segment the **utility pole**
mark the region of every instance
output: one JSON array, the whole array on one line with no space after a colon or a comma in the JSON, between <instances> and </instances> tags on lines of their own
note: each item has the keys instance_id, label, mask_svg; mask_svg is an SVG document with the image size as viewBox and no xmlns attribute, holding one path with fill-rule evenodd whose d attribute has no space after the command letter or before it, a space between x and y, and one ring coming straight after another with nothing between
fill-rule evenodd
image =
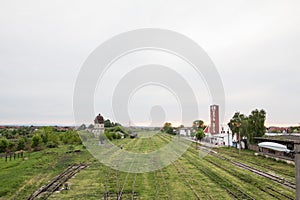
<instances>
[{"instance_id":1,"label":"utility pole","mask_svg":"<svg viewBox=\"0 0 300 200\"><path fill-rule=\"evenodd\" d=\"M294 143L295 157L295 167L296 189L296 200L300 200L300 143Z\"/></svg>"},{"instance_id":2,"label":"utility pole","mask_svg":"<svg viewBox=\"0 0 300 200\"><path fill-rule=\"evenodd\" d=\"M230 147L230 141L229 136L230 138L230 134L229 130L227 130L228 136L228 147Z\"/></svg>"},{"instance_id":3,"label":"utility pole","mask_svg":"<svg viewBox=\"0 0 300 200\"><path fill-rule=\"evenodd\" d=\"M241 121L239 116L239 121L237 122L233 122L232 125L235 125L238 129L238 137L239 151L239 155L240 153L241 146L240 139L240 131Z\"/></svg>"},{"instance_id":4,"label":"utility pole","mask_svg":"<svg viewBox=\"0 0 300 200\"><path fill-rule=\"evenodd\" d=\"M238 117L239 121L237 125L238 129L239 139L239 155L241 151L241 143L240 130L240 126L242 125L242 121L240 117L240 114Z\"/></svg>"},{"instance_id":5,"label":"utility pole","mask_svg":"<svg viewBox=\"0 0 300 200\"><path fill-rule=\"evenodd\" d=\"M239 132L239 155L241 151L241 144L240 131Z\"/></svg>"},{"instance_id":6,"label":"utility pole","mask_svg":"<svg viewBox=\"0 0 300 200\"><path fill-rule=\"evenodd\" d=\"M241 122L238 122L237 125L238 129L238 133L239 147L239 153L240 155L241 147L241 143L240 134L240 130Z\"/></svg>"}]
</instances>

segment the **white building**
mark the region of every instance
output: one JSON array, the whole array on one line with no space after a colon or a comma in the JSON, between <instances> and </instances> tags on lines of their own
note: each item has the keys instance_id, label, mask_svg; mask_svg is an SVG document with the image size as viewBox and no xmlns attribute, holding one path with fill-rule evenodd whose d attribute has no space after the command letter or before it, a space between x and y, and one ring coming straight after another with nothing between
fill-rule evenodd
<instances>
[{"instance_id":1,"label":"white building","mask_svg":"<svg viewBox=\"0 0 300 200\"><path fill-rule=\"evenodd\" d=\"M98 117L97 115L94 121L94 127L93 132L95 137L99 137L101 135L99 134L104 134L104 120L103 116L100 115L102 114L98 114Z\"/></svg>"}]
</instances>

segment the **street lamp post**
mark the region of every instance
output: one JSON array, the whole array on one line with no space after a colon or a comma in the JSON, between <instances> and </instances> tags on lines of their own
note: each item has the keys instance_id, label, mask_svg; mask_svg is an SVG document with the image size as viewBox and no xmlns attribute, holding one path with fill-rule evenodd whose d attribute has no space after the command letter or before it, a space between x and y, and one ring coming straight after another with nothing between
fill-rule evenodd
<instances>
[{"instance_id":1,"label":"street lamp post","mask_svg":"<svg viewBox=\"0 0 300 200\"><path fill-rule=\"evenodd\" d=\"M238 132L239 136L238 135L239 139L239 153L240 155L241 147L240 134L240 131Z\"/></svg>"},{"instance_id":2,"label":"street lamp post","mask_svg":"<svg viewBox=\"0 0 300 200\"><path fill-rule=\"evenodd\" d=\"M239 155L240 153L240 147L241 149L240 140L240 128L239 128L241 124L241 122L232 122L233 127L235 124L238 129L238 137L239 151ZM228 133L229 135L229 130ZM229 142L229 137L228 140Z\"/></svg>"},{"instance_id":3,"label":"street lamp post","mask_svg":"<svg viewBox=\"0 0 300 200\"><path fill-rule=\"evenodd\" d=\"M238 123L236 123L237 128L238 126L238 134L239 148L239 155L241 150L241 145L240 132L240 127L241 123L239 121Z\"/></svg>"},{"instance_id":4,"label":"street lamp post","mask_svg":"<svg viewBox=\"0 0 300 200\"><path fill-rule=\"evenodd\" d=\"M229 140L230 135L229 130L227 130L228 136L228 149L230 146L230 138Z\"/></svg>"}]
</instances>

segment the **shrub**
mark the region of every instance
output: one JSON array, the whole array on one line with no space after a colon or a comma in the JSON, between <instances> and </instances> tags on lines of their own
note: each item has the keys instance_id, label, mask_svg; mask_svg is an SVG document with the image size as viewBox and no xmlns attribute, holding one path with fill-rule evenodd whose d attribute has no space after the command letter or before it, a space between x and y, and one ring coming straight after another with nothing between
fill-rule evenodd
<instances>
[{"instance_id":1,"label":"shrub","mask_svg":"<svg viewBox=\"0 0 300 200\"><path fill-rule=\"evenodd\" d=\"M42 139L40 135L36 134L32 137L32 141L31 146L32 148L36 148L36 147L40 146L41 142L42 144Z\"/></svg>"},{"instance_id":2,"label":"shrub","mask_svg":"<svg viewBox=\"0 0 300 200\"><path fill-rule=\"evenodd\" d=\"M57 148L58 147L58 143L51 141L49 142L48 142L46 146L49 148Z\"/></svg>"},{"instance_id":3,"label":"shrub","mask_svg":"<svg viewBox=\"0 0 300 200\"><path fill-rule=\"evenodd\" d=\"M25 147L25 140L22 138L21 137L18 141L17 146L17 150L23 150Z\"/></svg>"},{"instance_id":4,"label":"shrub","mask_svg":"<svg viewBox=\"0 0 300 200\"><path fill-rule=\"evenodd\" d=\"M7 139L5 138L4 138L0 140L0 152L5 152L7 150L9 143Z\"/></svg>"}]
</instances>

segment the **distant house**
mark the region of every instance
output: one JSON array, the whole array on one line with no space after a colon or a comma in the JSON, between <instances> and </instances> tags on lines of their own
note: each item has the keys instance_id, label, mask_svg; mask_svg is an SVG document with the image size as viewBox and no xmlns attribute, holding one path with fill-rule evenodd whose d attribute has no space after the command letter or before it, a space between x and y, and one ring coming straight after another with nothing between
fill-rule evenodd
<instances>
[{"instance_id":1,"label":"distant house","mask_svg":"<svg viewBox=\"0 0 300 200\"><path fill-rule=\"evenodd\" d=\"M179 134L183 136L187 136L187 137L191 136L191 129L189 128L184 127L179 129Z\"/></svg>"},{"instance_id":2,"label":"distant house","mask_svg":"<svg viewBox=\"0 0 300 200\"><path fill-rule=\"evenodd\" d=\"M267 130L268 133L287 133L291 131L289 127L280 127L270 126L272 127L268 127Z\"/></svg>"}]
</instances>

